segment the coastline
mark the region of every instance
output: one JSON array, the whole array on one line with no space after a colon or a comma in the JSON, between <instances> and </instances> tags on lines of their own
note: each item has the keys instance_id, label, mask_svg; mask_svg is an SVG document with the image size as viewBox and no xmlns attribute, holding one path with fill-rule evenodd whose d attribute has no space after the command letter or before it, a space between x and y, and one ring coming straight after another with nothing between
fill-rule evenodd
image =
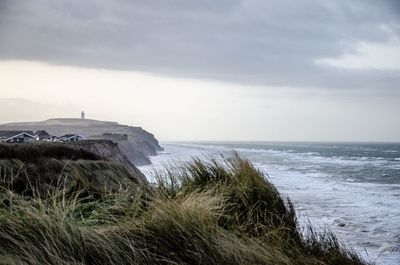
<instances>
[{"instance_id":1,"label":"coastline","mask_svg":"<svg viewBox=\"0 0 400 265\"><path fill-rule=\"evenodd\" d=\"M122 166L85 151L59 148L54 145L46 146L55 149L46 151L44 146L27 145L19 147L2 159L0 199L0 254L7 263L19 264L24 260L32 264L70 264L74 263L93 264L195 264L310 264L321 263L331 265L368 265L358 255L338 242L334 234L325 232L317 232L309 225L308 235L302 234L297 222L295 211L291 202L281 196L274 186L251 163L236 156L228 157L222 161L206 162L195 160L183 167L178 164L170 171L158 176L157 185L153 186L143 182L133 181L128 171ZM50 168L56 172L63 166L62 162L66 163L64 183L41 193L36 191L44 186L36 181L27 180L25 190L19 186L24 177L32 177L31 167L40 168L49 173ZM20 165L26 165L26 174L12 175L9 167L15 164L16 159L24 159ZM26 156L34 148L41 156ZM64 160L73 153L76 160ZM36 188L28 183L36 183Z\"/></svg>"},{"instance_id":2,"label":"coastline","mask_svg":"<svg viewBox=\"0 0 400 265\"><path fill-rule=\"evenodd\" d=\"M364 158L366 154L360 153L360 158L354 157L351 150L346 153L351 157L342 156L334 158L324 157L323 149L318 149L319 155L314 147L308 145L304 147L304 151L286 143L273 143L268 145L264 142L256 148L254 143L231 143L227 146L226 142L209 144L187 143L162 143L166 151L164 155L152 158L153 166L139 167L147 176L151 175L155 169L162 168L166 164L174 164L180 161L189 161L193 157L199 157L206 160L212 157L219 157L221 153L228 155L234 150L254 163L256 167L269 176L268 178L285 196L289 196L294 202L298 211L300 222L304 224L311 220L314 225L321 230L328 229L335 232L346 245L355 249L366 258L376 260L378 264L397 264L400 260L397 241L397 225L400 221L397 211L400 207L396 195L400 189L400 184L393 184L398 174L396 153L390 152L377 153L371 148L376 146L375 142L370 146L361 145L361 147L370 149L371 158ZM371 176L378 175L382 169L393 168L392 172L387 172L388 176L378 180L358 179L354 173L364 168L369 171L360 171L358 175ZM375 159L376 155L387 155L386 161L381 158ZM345 177L349 174L353 174L353 178ZM357 143L354 150L360 148ZM326 148L326 143L320 148ZM393 174L393 178L388 177ZM382 145L387 148L386 144Z\"/></svg>"}]
</instances>

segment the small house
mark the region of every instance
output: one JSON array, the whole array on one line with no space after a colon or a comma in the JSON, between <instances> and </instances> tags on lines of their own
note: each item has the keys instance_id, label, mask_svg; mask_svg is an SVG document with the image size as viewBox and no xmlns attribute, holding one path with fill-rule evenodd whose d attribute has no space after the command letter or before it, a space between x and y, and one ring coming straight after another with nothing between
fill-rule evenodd
<instances>
[{"instance_id":1,"label":"small house","mask_svg":"<svg viewBox=\"0 0 400 265\"><path fill-rule=\"evenodd\" d=\"M0 131L0 142L11 143L32 143L35 141L35 137L33 132L31 131Z\"/></svg>"},{"instance_id":2,"label":"small house","mask_svg":"<svg viewBox=\"0 0 400 265\"><path fill-rule=\"evenodd\" d=\"M57 136L51 135L44 130L39 130L35 132L35 136L36 140L41 141L58 141L59 138Z\"/></svg>"},{"instance_id":3,"label":"small house","mask_svg":"<svg viewBox=\"0 0 400 265\"><path fill-rule=\"evenodd\" d=\"M59 139L64 142L71 142L80 141L86 139L82 136L77 134L68 134L61 136Z\"/></svg>"}]
</instances>

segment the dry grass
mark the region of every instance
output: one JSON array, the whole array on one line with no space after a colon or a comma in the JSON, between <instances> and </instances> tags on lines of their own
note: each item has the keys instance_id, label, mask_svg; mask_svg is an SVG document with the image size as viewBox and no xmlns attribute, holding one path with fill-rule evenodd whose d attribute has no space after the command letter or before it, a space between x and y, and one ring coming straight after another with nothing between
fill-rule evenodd
<instances>
[{"instance_id":1,"label":"dry grass","mask_svg":"<svg viewBox=\"0 0 400 265\"><path fill-rule=\"evenodd\" d=\"M45 196L39 196L35 192L27 196L10 189L3 183L0 192L0 264L333 264L368 264L356 255L343 247L331 233L319 234L311 231L306 239L299 230L291 202L283 199L273 185L247 161L235 156L222 163L216 162L205 163L198 160L176 168L158 176L158 184L150 188L139 183L130 182L112 189L105 187L102 193L91 194L89 187L95 185L97 191L100 183L107 186L108 182L89 182L84 189L65 186ZM74 165L77 174L84 172L78 165ZM104 171L111 169L105 166Z\"/></svg>"}]
</instances>

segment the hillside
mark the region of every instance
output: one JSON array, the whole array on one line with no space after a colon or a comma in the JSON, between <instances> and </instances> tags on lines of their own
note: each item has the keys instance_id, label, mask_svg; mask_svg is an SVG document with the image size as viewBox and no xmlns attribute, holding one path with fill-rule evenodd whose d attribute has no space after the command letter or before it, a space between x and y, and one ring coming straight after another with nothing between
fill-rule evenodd
<instances>
[{"instance_id":1,"label":"hillside","mask_svg":"<svg viewBox=\"0 0 400 265\"><path fill-rule=\"evenodd\" d=\"M143 151L138 151L142 148L137 148L135 144L130 142L128 139L129 139L128 135L124 134L104 133L101 135L95 135L88 137L91 139L106 139L118 144L119 149L124 153L128 160L135 164L136 166L140 166L144 165L151 164L151 160L147 157Z\"/></svg>"},{"instance_id":2,"label":"hillside","mask_svg":"<svg viewBox=\"0 0 400 265\"><path fill-rule=\"evenodd\" d=\"M101 264L161 264L166 265L187 264L216 264L229 265L256 264L297 265L364 265L373 264L362 260L355 252L345 248L332 233L326 232L317 233L310 225L306 234L298 224L294 208L290 201L283 198L271 183L247 161L234 157L221 162L214 161L207 163L197 160L185 165L177 165L168 172L159 175L157 185L149 186L139 182L126 182L118 184L116 180L128 174L117 165L95 160L89 164L84 160L73 161L73 170L69 169L70 185L39 197L34 194L21 193L13 188L15 179L5 171L0 179L0 264L96 265ZM84 173L88 177L83 180L80 175L73 172ZM78 153L81 158L87 158L87 154ZM92 169L98 170L99 174L92 173ZM97 177L95 182L91 177Z\"/></svg>"},{"instance_id":3,"label":"hillside","mask_svg":"<svg viewBox=\"0 0 400 265\"><path fill-rule=\"evenodd\" d=\"M86 141L63 143L46 143L46 142L22 145L23 144L6 144L0 143L0 184L14 191L26 194L34 192L45 195L61 187L72 189L82 189L89 190L96 193L101 193L105 188L114 189L119 187L123 184L134 183L147 183L145 176L131 163L126 159L125 155L121 152L116 144L108 140L90 140Z\"/></svg>"},{"instance_id":4,"label":"hillside","mask_svg":"<svg viewBox=\"0 0 400 265\"><path fill-rule=\"evenodd\" d=\"M59 136L70 133L77 133L89 139L108 139L113 141L119 143L121 149L129 160L136 165L143 165L151 162L146 158L149 156L156 155L157 151L161 151L162 149L154 135L139 127L121 125L116 122L101 121L86 119L50 119L45 121L33 122L11 123L0 125L0 130L45 130L49 133ZM115 136L112 140L110 137L102 137L103 134L119 135L125 139L117 140Z\"/></svg>"},{"instance_id":5,"label":"hillside","mask_svg":"<svg viewBox=\"0 0 400 265\"><path fill-rule=\"evenodd\" d=\"M72 142L62 143L60 145L74 148L74 149L86 151L94 154L101 158L101 159L118 163L124 165L132 175L137 177L142 181L146 182L146 178L138 168L129 159L123 152L118 144L110 140L98 139L100 140L88 140L76 142Z\"/></svg>"}]
</instances>

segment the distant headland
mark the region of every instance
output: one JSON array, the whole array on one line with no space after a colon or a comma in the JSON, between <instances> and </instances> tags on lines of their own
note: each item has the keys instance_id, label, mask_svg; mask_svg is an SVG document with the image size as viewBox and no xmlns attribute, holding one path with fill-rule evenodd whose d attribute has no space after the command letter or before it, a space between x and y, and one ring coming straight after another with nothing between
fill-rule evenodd
<instances>
[{"instance_id":1,"label":"distant headland","mask_svg":"<svg viewBox=\"0 0 400 265\"><path fill-rule=\"evenodd\" d=\"M152 134L140 127L121 125L116 122L94 120L85 118L83 110L80 118L58 118L35 122L27 122L9 123L0 125L0 131L7 136L25 132L29 136L30 135L36 139L40 139L40 133L48 135L52 139L58 141L66 141L67 137L75 136L75 140L88 139L86 140L103 139L111 140L116 143L129 161L138 166L150 163L149 156L156 155L158 151L163 150L158 141Z\"/></svg>"}]
</instances>

